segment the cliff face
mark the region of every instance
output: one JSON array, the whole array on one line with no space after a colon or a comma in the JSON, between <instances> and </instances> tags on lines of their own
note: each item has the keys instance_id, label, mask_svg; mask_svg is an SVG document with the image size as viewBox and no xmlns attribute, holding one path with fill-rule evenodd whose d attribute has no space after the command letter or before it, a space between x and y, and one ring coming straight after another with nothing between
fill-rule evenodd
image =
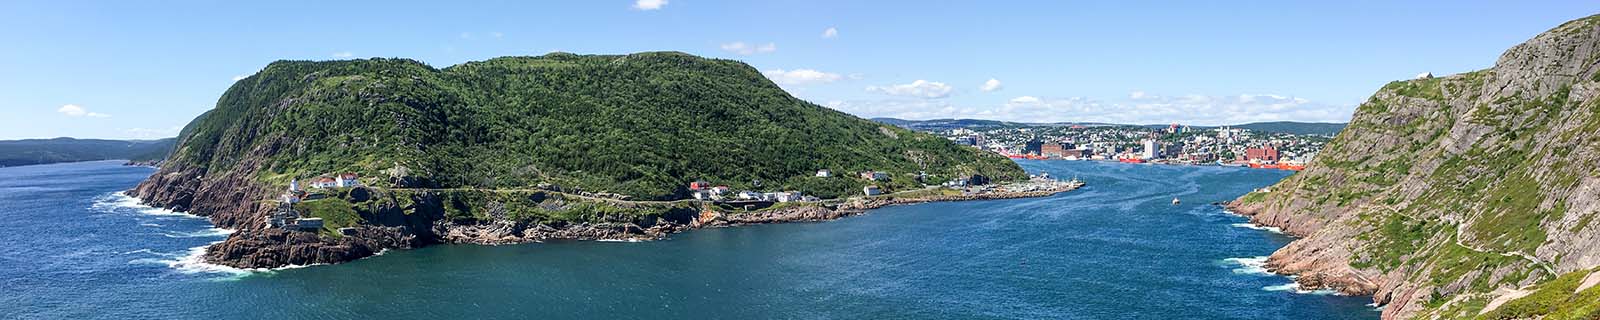
<instances>
[{"instance_id":1,"label":"cliff face","mask_svg":"<svg viewBox=\"0 0 1600 320\"><path fill-rule=\"evenodd\" d=\"M1440 317L1451 318L1478 316L1489 302L1508 293L1600 265L1600 226L1590 226L1600 206L1600 87L1600 15L1566 23L1506 51L1492 68L1462 74L1389 83L1358 108L1351 122L1306 169L1263 192L1248 194L1230 205L1259 224L1277 226L1300 239L1273 254L1268 265L1281 273L1298 274L1303 286L1333 288L1348 294L1370 294L1384 306L1384 318Z\"/></svg>"}]
</instances>

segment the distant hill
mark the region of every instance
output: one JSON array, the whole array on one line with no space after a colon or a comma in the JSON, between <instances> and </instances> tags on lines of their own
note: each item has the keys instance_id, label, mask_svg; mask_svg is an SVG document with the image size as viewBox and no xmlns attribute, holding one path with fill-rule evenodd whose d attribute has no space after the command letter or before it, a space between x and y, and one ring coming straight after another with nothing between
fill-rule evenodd
<instances>
[{"instance_id":1,"label":"distant hill","mask_svg":"<svg viewBox=\"0 0 1600 320\"><path fill-rule=\"evenodd\" d=\"M53 139L33 139L0 141L0 167L5 167L70 162L121 159L137 161L163 160L170 152L175 144L175 138L170 138L155 140L116 140L55 138Z\"/></svg>"},{"instance_id":2,"label":"distant hill","mask_svg":"<svg viewBox=\"0 0 1600 320\"><path fill-rule=\"evenodd\" d=\"M971 119L951 119L909 120L893 118L873 118L872 120L881 123L893 125L913 130L932 131L941 131L961 128L968 129L988 129L1076 125L1083 126L1125 126L1118 124L1087 122L1065 122L1043 123L1012 122L993 120ZM1274 122L1262 122L1234 125L1230 127L1269 132L1295 134L1302 134L1335 135L1344 128L1345 123L1325 123L1307 122L1278 121ZM1167 123L1157 125L1139 125L1137 126L1155 129L1168 127ZM1212 129L1218 126L1191 126L1198 129Z\"/></svg>"}]
</instances>

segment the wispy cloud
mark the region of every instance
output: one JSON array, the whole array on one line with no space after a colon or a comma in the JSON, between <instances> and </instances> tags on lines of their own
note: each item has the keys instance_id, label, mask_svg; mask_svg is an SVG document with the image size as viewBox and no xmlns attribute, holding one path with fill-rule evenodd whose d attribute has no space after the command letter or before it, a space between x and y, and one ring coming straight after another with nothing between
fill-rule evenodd
<instances>
[{"instance_id":1,"label":"wispy cloud","mask_svg":"<svg viewBox=\"0 0 1600 320\"><path fill-rule=\"evenodd\" d=\"M720 45L722 50L741 55L750 55L760 53L768 53L775 52L777 49L775 43L769 43L761 45L748 44L744 42L733 42Z\"/></svg>"},{"instance_id":2,"label":"wispy cloud","mask_svg":"<svg viewBox=\"0 0 1600 320\"><path fill-rule=\"evenodd\" d=\"M231 78L232 81L235 82L242 80L248 77L250 75L236 75Z\"/></svg>"},{"instance_id":3,"label":"wispy cloud","mask_svg":"<svg viewBox=\"0 0 1600 320\"><path fill-rule=\"evenodd\" d=\"M332 54L331 56L335 58L349 58L354 56L354 53L348 51L344 51L342 52L337 52Z\"/></svg>"},{"instance_id":4,"label":"wispy cloud","mask_svg":"<svg viewBox=\"0 0 1600 320\"><path fill-rule=\"evenodd\" d=\"M662 8L668 4L668 0L636 0L632 8L639 10L649 11L652 10L658 10Z\"/></svg>"},{"instance_id":5,"label":"wispy cloud","mask_svg":"<svg viewBox=\"0 0 1600 320\"><path fill-rule=\"evenodd\" d=\"M948 97L953 90L951 86L941 82L933 82L918 79L911 83L885 86L870 86L866 87L866 91L895 96L915 97L929 99L934 99Z\"/></svg>"},{"instance_id":6,"label":"wispy cloud","mask_svg":"<svg viewBox=\"0 0 1600 320\"><path fill-rule=\"evenodd\" d=\"M822 38L827 39L838 38L838 30L834 27L830 27L825 29L821 35Z\"/></svg>"},{"instance_id":7,"label":"wispy cloud","mask_svg":"<svg viewBox=\"0 0 1600 320\"><path fill-rule=\"evenodd\" d=\"M764 75L776 83L783 85L804 85L828 83L840 80L844 77L838 74L819 71L811 69L796 69L792 70L774 69L763 71Z\"/></svg>"},{"instance_id":8,"label":"wispy cloud","mask_svg":"<svg viewBox=\"0 0 1600 320\"><path fill-rule=\"evenodd\" d=\"M84 117L105 118L110 117L110 115L96 112L92 112L83 107L73 104L66 104L57 109L57 112L70 117Z\"/></svg>"},{"instance_id":9,"label":"wispy cloud","mask_svg":"<svg viewBox=\"0 0 1600 320\"><path fill-rule=\"evenodd\" d=\"M980 86L980 90L984 92L992 92L997 91L1002 89L1002 83L998 80L994 78L991 78L986 81Z\"/></svg>"}]
</instances>

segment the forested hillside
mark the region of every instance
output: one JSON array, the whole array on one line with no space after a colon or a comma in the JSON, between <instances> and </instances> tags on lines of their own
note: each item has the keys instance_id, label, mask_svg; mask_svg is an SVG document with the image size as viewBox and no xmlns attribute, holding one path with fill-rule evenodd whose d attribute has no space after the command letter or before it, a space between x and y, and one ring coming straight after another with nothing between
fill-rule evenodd
<instances>
[{"instance_id":1,"label":"forested hillside","mask_svg":"<svg viewBox=\"0 0 1600 320\"><path fill-rule=\"evenodd\" d=\"M136 161L162 160L172 149L175 143L173 138L154 140L113 140L56 138L54 139L36 139L0 141L0 167L4 167L69 162L119 159Z\"/></svg>"},{"instance_id":2,"label":"forested hillside","mask_svg":"<svg viewBox=\"0 0 1600 320\"><path fill-rule=\"evenodd\" d=\"M282 184L293 178L348 171L371 177L394 177L394 186L440 188L528 188L540 184L624 194L644 199L672 199L686 197L685 185L696 180L760 190L799 190L825 196L844 195L868 183L848 176L862 170L892 172L891 189L916 186L915 174L925 171L932 183L975 173L1006 180L1025 176L1018 166L1002 157L959 146L934 136L869 121L793 98L752 68L738 61L707 59L675 52L653 52L625 55L580 55L556 53L538 57L507 57L437 69L409 59L378 59L317 62L279 61L234 85L221 97L216 108L186 129L175 159L164 167L165 172L196 170L210 173L247 174L265 184ZM846 177L814 178L814 171L826 168Z\"/></svg>"}]
</instances>

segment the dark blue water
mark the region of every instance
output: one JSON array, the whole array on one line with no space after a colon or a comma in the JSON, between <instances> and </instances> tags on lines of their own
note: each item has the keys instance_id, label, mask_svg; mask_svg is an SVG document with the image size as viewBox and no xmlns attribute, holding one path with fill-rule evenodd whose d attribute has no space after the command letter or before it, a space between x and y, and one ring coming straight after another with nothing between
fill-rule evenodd
<instances>
[{"instance_id":1,"label":"dark blue water","mask_svg":"<svg viewBox=\"0 0 1600 320\"><path fill-rule=\"evenodd\" d=\"M505 246L441 246L394 252L348 264L256 272L213 267L192 262L193 248L223 239L226 230L213 229L205 220L133 205L111 193L133 186L153 170L101 162L5 168L0 171L0 317L23 319L80 318L213 319L217 318L406 319L474 318L829 319L973 319L977 318L1154 319L1376 319L1368 298L1295 291L1287 278L1265 274L1249 266L1291 239L1248 226L1209 203L1229 199L1287 176L1284 171L1235 168L1137 165L1098 162L1026 161L1025 169L1089 181L1087 188L1046 198L928 204L885 208L840 221L701 230L675 235L670 240L638 243L568 242Z\"/></svg>"}]
</instances>

